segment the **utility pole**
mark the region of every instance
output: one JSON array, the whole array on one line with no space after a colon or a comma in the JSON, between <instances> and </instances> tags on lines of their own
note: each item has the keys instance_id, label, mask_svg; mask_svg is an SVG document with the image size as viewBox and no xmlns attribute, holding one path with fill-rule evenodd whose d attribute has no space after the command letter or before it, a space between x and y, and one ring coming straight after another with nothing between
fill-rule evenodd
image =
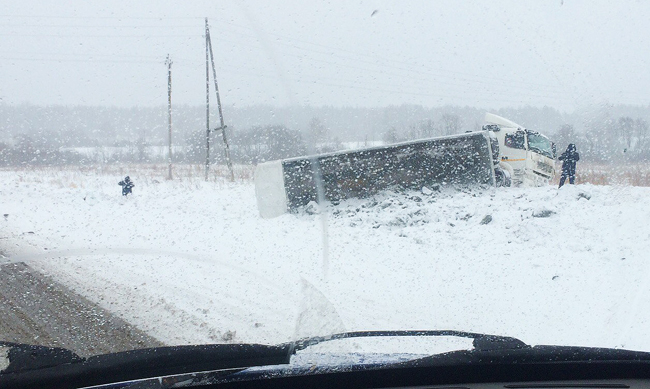
<instances>
[{"instance_id":1,"label":"utility pole","mask_svg":"<svg viewBox=\"0 0 650 389\"><path fill-rule=\"evenodd\" d=\"M172 108L171 104L172 82L171 70L172 62L170 57L168 54L167 58L166 63L168 67L168 121L169 141L168 158L169 166L168 179L171 180L173 179L172 172Z\"/></svg>"},{"instance_id":2,"label":"utility pole","mask_svg":"<svg viewBox=\"0 0 650 389\"><path fill-rule=\"evenodd\" d=\"M209 113L209 41L209 36L208 19L206 16L205 21L206 50L206 151L205 174L205 180L207 181L209 177L210 151L210 136Z\"/></svg>"},{"instance_id":3,"label":"utility pole","mask_svg":"<svg viewBox=\"0 0 650 389\"><path fill-rule=\"evenodd\" d=\"M224 144L226 162L230 173L230 181L234 182L234 174L228 142L226 134L226 127L224 121L219 91L216 74L216 70L212 48L208 24L208 20L206 17L206 81L209 78L207 66L207 55L209 50L210 61L211 63L215 88L220 122L220 128L216 129L221 131L222 137ZM209 90L209 84L206 89Z\"/></svg>"}]
</instances>

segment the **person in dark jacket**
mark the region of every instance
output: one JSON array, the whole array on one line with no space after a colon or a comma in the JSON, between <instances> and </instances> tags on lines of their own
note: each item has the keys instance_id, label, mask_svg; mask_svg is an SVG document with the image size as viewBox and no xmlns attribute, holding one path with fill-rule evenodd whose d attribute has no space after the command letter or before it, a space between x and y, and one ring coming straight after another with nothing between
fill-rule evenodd
<instances>
[{"instance_id":1,"label":"person in dark jacket","mask_svg":"<svg viewBox=\"0 0 650 389\"><path fill-rule=\"evenodd\" d=\"M119 182L118 185L122 186L122 194L123 196L127 196L128 194L132 193L132 189L134 186L134 184L131 180L129 176L126 176L124 180Z\"/></svg>"},{"instance_id":2,"label":"person in dark jacket","mask_svg":"<svg viewBox=\"0 0 650 389\"><path fill-rule=\"evenodd\" d=\"M568 176L570 184L574 184L575 182L576 163L579 159L579 153L577 152L575 144L569 144L565 152L560 155L559 160L563 161L562 166L562 172L559 185L559 188L563 186Z\"/></svg>"}]
</instances>

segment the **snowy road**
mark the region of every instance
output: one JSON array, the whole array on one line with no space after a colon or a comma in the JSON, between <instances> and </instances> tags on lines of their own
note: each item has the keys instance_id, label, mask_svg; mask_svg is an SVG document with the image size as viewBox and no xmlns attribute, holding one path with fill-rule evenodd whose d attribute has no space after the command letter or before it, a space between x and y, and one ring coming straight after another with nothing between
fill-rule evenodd
<instances>
[{"instance_id":1,"label":"snowy road","mask_svg":"<svg viewBox=\"0 0 650 389\"><path fill-rule=\"evenodd\" d=\"M649 188L601 186L519 189L507 189L484 193L415 193L349 201L331 209L326 221L328 275L323 275L323 222L319 215L284 215L267 221L258 217L252 183L209 183L188 179L158 182L138 172L130 173L136 184L133 198L119 196L118 176L73 172L2 172L5 187L0 188L0 203L9 210L2 231L9 255L51 275L84 296L168 344L235 341L277 343L294 337L341 330L400 329L454 329L514 336L534 345L542 343L650 349L650 336L645 329L650 321L649 254L650 226Z\"/></svg>"},{"instance_id":2,"label":"snowy road","mask_svg":"<svg viewBox=\"0 0 650 389\"><path fill-rule=\"evenodd\" d=\"M11 263L0 266L0 332L2 341L33 344L70 349L82 357L134 349L162 346L163 344L93 303L51 279L35 271L23 263Z\"/></svg>"}]
</instances>

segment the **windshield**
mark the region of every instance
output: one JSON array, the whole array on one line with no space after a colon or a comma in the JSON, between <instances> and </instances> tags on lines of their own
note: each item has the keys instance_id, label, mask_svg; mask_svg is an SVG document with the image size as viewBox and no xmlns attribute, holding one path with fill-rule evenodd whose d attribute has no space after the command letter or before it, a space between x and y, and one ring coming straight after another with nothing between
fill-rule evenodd
<instances>
[{"instance_id":1,"label":"windshield","mask_svg":"<svg viewBox=\"0 0 650 389\"><path fill-rule=\"evenodd\" d=\"M349 331L450 330L515 337L526 343L620 348L650 351L649 314L650 158L650 97L649 2L523 1L284 1L91 2L71 0L63 4L27 0L5 4L0 14L0 235L0 341L68 348L81 356L161 346L252 343L270 345ZM405 339L342 339L298 350L299 354L371 353L402 358L473 347L472 340L453 336L418 336ZM558 155L550 164L538 163L539 155L554 158L553 143Z\"/></svg>"},{"instance_id":2,"label":"windshield","mask_svg":"<svg viewBox=\"0 0 650 389\"><path fill-rule=\"evenodd\" d=\"M549 158L554 158L552 143L549 139L544 136L534 132L528 131L527 134L528 146L529 150L543 155Z\"/></svg>"}]
</instances>

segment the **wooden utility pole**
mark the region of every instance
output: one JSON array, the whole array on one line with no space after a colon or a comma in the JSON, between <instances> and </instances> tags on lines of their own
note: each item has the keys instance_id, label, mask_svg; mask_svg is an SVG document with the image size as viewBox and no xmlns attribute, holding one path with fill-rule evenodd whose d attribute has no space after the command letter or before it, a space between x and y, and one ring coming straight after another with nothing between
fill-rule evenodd
<instances>
[{"instance_id":1,"label":"wooden utility pole","mask_svg":"<svg viewBox=\"0 0 650 389\"><path fill-rule=\"evenodd\" d=\"M220 127L215 130L221 130L222 137L224 144L225 156L230 175L230 181L234 181L234 174L226 131L226 127L224 120L216 74L216 70L212 48L208 24L208 20L206 17L206 80L210 79L209 78L207 63L208 50L212 69L214 82L220 122ZM209 84L206 89L209 90ZM209 132L209 125L208 130Z\"/></svg>"},{"instance_id":2,"label":"wooden utility pole","mask_svg":"<svg viewBox=\"0 0 650 389\"><path fill-rule=\"evenodd\" d=\"M168 179L171 180L173 179L172 172L172 110L171 101L172 85L171 70L172 62L170 57L168 54L166 62L168 66L168 123L169 139L168 160L169 164Z\"/></svg>"},{"instance_id":3,"label":"wooden utility pole","mask_svg":"<svg viewBox=\"0 0 650 389\"><path fill-rule=\"evenodd\" d=\"M209 46L209 35L208 20L209 19L205 18L206 53L206 151L205 174L205 180L207 181L209 177L210 151L210 140L209 109Z\"/></svg>"}]
</instances>

